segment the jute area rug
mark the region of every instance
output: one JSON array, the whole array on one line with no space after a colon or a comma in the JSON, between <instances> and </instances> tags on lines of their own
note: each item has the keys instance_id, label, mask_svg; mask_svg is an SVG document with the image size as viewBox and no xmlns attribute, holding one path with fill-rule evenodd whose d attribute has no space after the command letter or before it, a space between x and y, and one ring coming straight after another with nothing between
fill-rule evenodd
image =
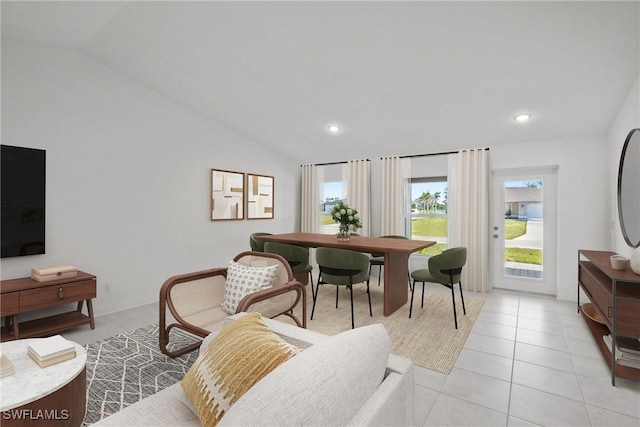
<instances>
[{"instance_id":1,"label":"jute area rug","mask_svg":"<svg viewBox=\"0 0 640 427\"><path fill-rule=\"evenodd\" d=\"M409 302L388 317L383 316L383 285L379 286L373 279L370 285L373 317L369 315L368 303L365 284L354 285L355 328L380 322L385 326L392 342L391 352L408 358L416 365L445 374L449 374L484 303L484 299L465 294L466 316L463 312L458 290L456 290L456 305L458 313L458 329L455 330L450 290L441 285L427 284L425 291L424 309L420 307L422 284L417 284L414 300L412 318L408 319L409 309ZM336 285L322 285L319 290L313 321L308 319L307 328L322 333L333 335L351 328L351 321L349 291L343 286L339 287L339 309L335 309ZM308 297L308 312L311 316L312 298Z\"/></svg>"},{"instance_id":2,"label":"jute area rug","mask_svg":"<svg viewBox=\"0 0 640 427\"><path fill-rule=\"evenodd\" d=\"M120 410L181 380L198 355L198 350L172 359L161 353L158 343L158 324L152 324L84 346L87 352L87 411L82 425L88 426ZM171 344L179 346L193 342L193 337L174 329L171 333Z\"/></svg>"}]
</instances>

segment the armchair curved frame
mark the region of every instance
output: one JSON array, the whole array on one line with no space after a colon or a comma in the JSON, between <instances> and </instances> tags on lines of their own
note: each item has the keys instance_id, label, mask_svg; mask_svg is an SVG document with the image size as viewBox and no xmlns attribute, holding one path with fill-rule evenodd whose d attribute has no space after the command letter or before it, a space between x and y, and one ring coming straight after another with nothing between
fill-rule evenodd
<instances>
[{"instance_id":1,"label":"armchair curved frame","mask_svg":"<svg viewBox=\"0 0 640 427\"><path fill-rule=\"evenodd\" d=\"M222 279L219 286L224 286L224 280L226 280L227 268L216 268L183 274L170 277L163 284L160 290L159 301L159 345L161 352L173 358L200 348L201 340L177 349L169 350L170 331L175 328L202 338L206 337L212 332L186 320L176 307L171 298L171 290L177 285L185 283L220 276ZM299 327L306 328L307 307L306 300L306 287L299 282L293 279L293 274L287 261L279 255L259 252L243 252L234 257L234 262L246 256L256 256L266 258L273 258L280 262L286 270L288 278L287 282L246 295L237 306L236 313L249 311L252 306L259 302L265 301L277 296L283 295L291 292L296 294L293 302L284 309L270 318L274 318L283 315L290 317ZM302 320L298 319L293 311L300 302L302 306ZM167 324L167 309L176 322Z\"/></svg>"}]
</instances>

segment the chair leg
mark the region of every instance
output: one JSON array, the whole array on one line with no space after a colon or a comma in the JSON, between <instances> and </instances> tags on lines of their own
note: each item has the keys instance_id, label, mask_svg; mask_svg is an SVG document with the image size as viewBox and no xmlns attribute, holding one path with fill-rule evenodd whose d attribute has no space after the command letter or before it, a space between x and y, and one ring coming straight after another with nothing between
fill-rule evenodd
<instances>
[{"instance_id":1,"label":"chair leg","mask_svg":"<svg viewBox=\"0 0 640 427\"><path fill-rule=\"evenodd\" d=\"M384 267L381 265L379 265L378 283L378 286L380 286L381 282L382 268Z\"/></svg>"},{"instance_id":2,"label":"chair leg","mask_svg":"<svg viewBox=\"0 0 640 427\"><path fill-rule=\"evenodd\" d=\"M466 310L464 300L462 288L461 282L459 282L459 286L461 297L462 304L463 308L463 314L467 315L466 314Z\"/></svg>"},{"instance_id":3,"label":"chair leg","mask_svg":"<svg viewBox=\"0 0 640 427\"><path fill-rule=\"evenodd\" d=\"M422 293L421 304L421 308L425 307L424 306L424 300L425 286L425 282L422 282ZM414 283L414 288L415 286L415 281Z\"/></svg>"},{"instance_id":4,"label":"chair leg","mask_svg":"<svg viewBox=\"0 0 640 427\"><path fill-rule=\"evenodd\" d=\"M337 310L338 307L339 291L339 286L336 285L336 304L335 306Z\"/></svg>"},{"instance_id":5,"label":"chair leg","mask_svg":"<svg viewBox=\"0 0 640 427\"><path fill-rule=\"evenodd\" d=\"M312 310L310 318L310 320L313 320L314 313L316 304L317 296L321 282L321 277L319 274L318 281L318 282L315 289L315 294L313 297L313 301Z\"/></svg>"},{"instance_id":6,"label":"chair leg","mask_svg":"<svg viewBox=\"0 0 640 427\"><path fill-rule=\"evenodd\" d=\"M412 314L413 301L415 286L415 280L413 281L413 285L411 288L411 294L410 309L409 318L411 318Z\"/></svg>"},{"instance_id":7,"label":"chair leg","mask_svg":"<svg viewBox=\"0 0 640 427\"><path fill-rule=\"evenodd\" d=\"M309 273L310 284L311 282L312 297L314 300L315 301L314 285L313 280L313 275L311 271Z\"/></svg>"},{"instance_id":8,"label":"chair leg","mask_svg":"<svg viewBox=\"0 0 640 427\"><path fill-rule=\"evenodd\" d=\"M408 271L408 281L410 290L413 290L410 274Z\"/></svg>"},{"instance_id":9,"label":"chair leg","mask_svg":"<svg viewBox=\"0 0 640 427\"><path fill-rule=\"evenodd\" d=\"M367 280L367 290L369 305L370 316L372 317L372 313L371 298L369 290L369 280Z\"/></svg>"},{"instance_id":10,"label":"chair leg","mask_svg":"<svg viewBox=\"0 0 640 427\"><path fill-rule=\"evenodd\" d=\"M349 285L350 294L351 308L351 319L352 329L354 329L354 314L353 295L353 286L351 285Z\"/></svg>"},{"instance_id":11,"label":"chair leg","mask_svg":"<svg viewBox=\"0 0 640 427\"><path fill-rule=\"evenodd\" d=\"M454 318L455 328L458 329L457 320L456 306L455 301L455 297L454 286L452 283L451 288L452 296L453 310Z\"/></svg>"}]
</instances>

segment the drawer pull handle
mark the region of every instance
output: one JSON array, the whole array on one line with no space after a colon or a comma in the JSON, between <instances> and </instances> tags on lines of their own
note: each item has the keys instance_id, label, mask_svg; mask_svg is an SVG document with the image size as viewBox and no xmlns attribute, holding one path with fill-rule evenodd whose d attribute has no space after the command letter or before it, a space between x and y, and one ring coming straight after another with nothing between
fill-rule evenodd
<instances>
[{"instance_id":1,"label":"drawer pull handle","mask_svg":"<svg viewBox=\"0 0 640 427\"><path fill-rule=\"evenodd\" d=\"M59 288L58 291L58 296L60 300L64 299L64 290L63 288Z\"/></svg>"}]
</instances>

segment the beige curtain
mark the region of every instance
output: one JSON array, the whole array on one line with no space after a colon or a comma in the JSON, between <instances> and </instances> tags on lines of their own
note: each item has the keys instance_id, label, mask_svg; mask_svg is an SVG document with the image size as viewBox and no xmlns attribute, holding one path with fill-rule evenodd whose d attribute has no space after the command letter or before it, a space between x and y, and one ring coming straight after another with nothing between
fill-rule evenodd
<instances>
[{"instance_id":1,"label":"beige curtain","mask_svg":"<svg viewBox=\"0 0 640 427\"><path fill-rule=\"evenodd\" d=\"M466 264L463 270L462 281L464 289L482 292L490 291L488 277L489 193L488 150L482 149L463 150L449 156L448 199L449 247L463 246L467 248L468 255Z\"/></svg>"},{"instance_id":2,"label":"beige curtain","mask_svg":"<svg viewBox=\"0 0 640 427\"><path fill-rule=\"evenodd\" d=\"M322 195L321 187L323 180L323 167L312 165L302 165L302 178L301 201L301 232L320 233L320 210Z\"/></svg>"},{"instance_id":3,"label":"beige curtain","mask_svg":"<svg viewBox=\"0 0 640 427\"><path fill-rule=\"evenodd\" d=\"M361 218L362 228L356 232L364 236L369 236L371 228L370 219L370 161L366 160L354 160L347 163L347 197L349 206L357 209Z\"/></svg>"},{"instance_id":4,"label":"beige curtain","mask_svg":"<svg viewBox=\"0 0 640 427\"><path fill-rule=\"evenodd\" d=\"M381 235L405 235L407 208L410 204L407 200L407 182L409 175L409 168L410 162L406 159L395 156L382 158L382 177Z\"/></svg>"}]
</instances>

